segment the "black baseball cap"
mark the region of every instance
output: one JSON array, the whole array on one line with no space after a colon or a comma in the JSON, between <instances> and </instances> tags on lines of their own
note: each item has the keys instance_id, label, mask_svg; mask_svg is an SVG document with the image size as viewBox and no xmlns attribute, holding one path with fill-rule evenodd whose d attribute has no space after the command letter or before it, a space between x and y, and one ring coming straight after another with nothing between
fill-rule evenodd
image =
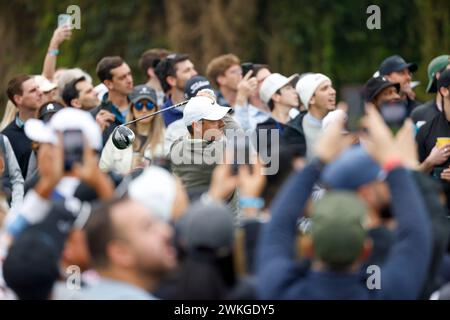
<instances>
[{"instance_id":1,"label":"black baseball cap","mask_svg":"<svg viewBox=\"0 0 450 320\"><path fill-rule=\"evenodd\" d=\"M53 101L52 101L43 105L39 110L38 115L38 119L39 119L45 122L48 122L55 113L65 108L64 107L63 105L57 102Z\"/></svg>"},{"instance_id":2,"label":"black baseball cap","mask_svg":"<svg viewBox=\"0 0 450 320\"><path fill-rule=\"evenodd\" d=\"M439 90L441 87L446 87L447 89L450 85L450 70L445 70L440 76L438 80L437 85L437 86Z\"/></svg>"},{"instance_id":3,"label":"black baseball cap","mask_svg":"<svg viewBox=\"0 0 450 320\"><path fill-rule=\"evenodd\" d=\"M149 100L155 104L157 104L157 97L156 93L154 89L144 84L143 85L139 85L135 87L134 87L133 91L129 94L129 98L132 103L134 104L141 100L145 99Z\"/></svg>"},{"instance_id":4,"label":"black baseball cap","mask_svg":"<svg viewBox=\"0 0 450 320\"><path fill-rule=\"evenodd\" d=\"M196 96L199 91L203 89L212 89L212 87L210 82L207 78L198 75L193 77L186 82L184 90L184 94L186 99L189 99Z\"/></svg>"},{"instance_id":5,"label":"black baseball cap","mask_svg":"<svg viewBox=\"0 0 450 320\"><path fill-rule=\"evenodd\" d=\"M81 201L75 198L76 199L66 199L63 201L57 201L53 203L47 215L43 221L29 227L29 228L46 234L52 241L59 255L63 251L65 242L72 229L77 226L76 223L80 213L84 218L86 210L89 214L91 208L89 204Z\"/></svg>"},{"instance_id":6,"label":"black baseball cap","mask_svg":"<svg viewBox=\"0 0 450 320\"><path fill-rule=\"evenodd\" d=\"M364 98L367 102L373 101L380 92L386 88L393 86L397 89L397 93L400 89L400 84L398 83L394 83L390 82L383 77L373 77L368 80L364 86L363 90L363 94Z\"/></svg>"},{"instance_id":7,"label":"black baseball cap","mask_svg":"<svg viewBox=\"0 0 450 320\"><path fill-rule=\"evenodd\" d=\"M401 56L397 55L392 55L394 56L387 57L380 65L379 69L380 75L386 75L391 73L394 72L400 71L406 68L411 72L415 72L418 68L417 64L415 63L407 63Z\"/></svg>"},{"instance_id":8,"label":"black baseball cap","mask_svg":"<svg viewBox=\"0 0 450 320\"><path fill-rule=\"evenodd\" d=\"M54 284L58 279L60 275L59 268L59 261L60 253L54 241L50 235L40 230L29 228L22 232L18 238L13 243L3 264L3 276L6 283L16 294L20 300L44 300L49 299L52 288Z\"/></svg>"}]
</instances>

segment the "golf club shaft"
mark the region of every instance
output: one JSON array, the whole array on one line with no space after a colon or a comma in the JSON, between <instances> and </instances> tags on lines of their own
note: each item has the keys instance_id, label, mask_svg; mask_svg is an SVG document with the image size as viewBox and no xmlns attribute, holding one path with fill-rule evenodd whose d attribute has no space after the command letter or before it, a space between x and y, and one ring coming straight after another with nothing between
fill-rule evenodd
<instances>
[{"instance_id":1,"label":"golf club shaft","mask_svg":"<svg viewBox=\"0 0 450 320\"><path fill-rule=\"evenodd\" d=\"M121 125L123 126L127 126L134 123L145 119L156 115L172 109L180 107L186 105L189 100L185 100L187 101L184 101L169 107L158 111L148 115L142 117L128 122Z\"/></svg>"}]
</instances>

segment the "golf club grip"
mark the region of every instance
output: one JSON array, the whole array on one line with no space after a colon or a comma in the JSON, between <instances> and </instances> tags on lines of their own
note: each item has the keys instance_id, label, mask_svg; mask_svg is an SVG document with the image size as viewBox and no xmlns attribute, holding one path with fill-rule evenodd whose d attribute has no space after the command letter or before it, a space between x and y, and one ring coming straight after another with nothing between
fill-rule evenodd
<instances>
[{"instance_id":1,"label":"golf club grip","mask_svg":"<svg viewBox=\"0 0 450 320\"><path fill-rule=\"evenodd\" d=\"M145 119L151 117L169 110L183 106L187 104L189 100L185 100L187 101L184 101L169 107L158 111L148 115L142 117L128 122L123 124L122 126L127 126L134 123Z\"/></svg>"}]
</instances>

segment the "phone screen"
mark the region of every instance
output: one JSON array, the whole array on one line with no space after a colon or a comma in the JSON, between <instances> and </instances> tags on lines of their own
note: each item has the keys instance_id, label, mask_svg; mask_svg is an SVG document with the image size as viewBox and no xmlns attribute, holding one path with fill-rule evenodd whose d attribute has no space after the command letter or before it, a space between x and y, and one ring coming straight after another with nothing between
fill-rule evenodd
<instances>
[{"instance_id":1,"label":"phone screen","mask_svg":"<svg viewBox=\"0 0 450 320\"><path fill-rule=\"evenodd\" d=\"M242 71L242 75L245 76L251 69L252 71L254 67L253 63L249 62L246 62L241 65Z\"/></svg>"},{"instance_id":2,"label":"phone screen","mask_svg":"<svg viewBox=\"0 0 450 320\"><path fill-rule=\"evenodd\" d=\"M364 102L362 98L363 97L354 97L353 99L349 99L347 102L348 106L349 106L347 114L348 114L347 126L347 130L350 132L357 132L361 130L361 120L365 113L364 110Z\"/></svg>"},{"instance_id":3,"label":"phone screen","mask_svg":"<svg viewBox=\"0 0 450 320\"><path fill-rule=\"evenodd\" d=\"M70 171L72 168L74 163L82 163L83 157L83 148L84 150L83 141L83 134L81 130L67 130L63 132L64 154L64 163L65 171Z\"/></svg>"},{"instance_id":4,"label":"phone screen","mask_svg":"<svg viewBox=\"0 0 450 320\"><path fill-rule=\"evenodd\" d=\"M62 27L64 26L71 27L72 23L72 16L67 14L60 14L58 17L58 27Z\"/></svg>"}]
</instances>

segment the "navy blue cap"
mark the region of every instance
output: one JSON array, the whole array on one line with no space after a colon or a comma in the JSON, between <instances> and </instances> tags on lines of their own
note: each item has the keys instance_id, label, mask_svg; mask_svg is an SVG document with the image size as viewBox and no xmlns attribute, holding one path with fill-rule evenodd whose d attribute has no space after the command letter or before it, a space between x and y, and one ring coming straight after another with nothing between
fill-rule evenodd
<instances>
[{"instance_id":1,"label":"navy blue cap","mask_svg":"<svg viewBox=\"0 0 450 320\"><path fill-rule=\"evenodd\" d=\"M345 151L333 162L326 166L322 174L321 178L326 187L333 189L354 190L358 189L361 186L378 180L382 180L382 169L369 155L366 150L359 146L354 146Z\"/></svg>"},{"instance_id":2,"label":"navy blue cap","mask_svg":"<svg viewBox=\"0 0 450 320\"><path fill-rule=\"evenodd\" d=\"M413 63L407 63L401 56L397 55L393 55L385 59L381 64L379 68L380 75L386 75L395 72L403 70L407 68L411 72L415 72L418 68L417 64Z\"/></svg>"},{"instance_id":3,"label":"navy blue cap","mask_svg":"<svg viewBox=\"0 0 450 320\"><path fill-rule=\"evenodd\" d=\"M198 75L191 78L186 82L184 92L186 100L196 96L199 91L203 89L212 89L212 88L211 84L207 78Z\"/></svg>"}]
</instances>

